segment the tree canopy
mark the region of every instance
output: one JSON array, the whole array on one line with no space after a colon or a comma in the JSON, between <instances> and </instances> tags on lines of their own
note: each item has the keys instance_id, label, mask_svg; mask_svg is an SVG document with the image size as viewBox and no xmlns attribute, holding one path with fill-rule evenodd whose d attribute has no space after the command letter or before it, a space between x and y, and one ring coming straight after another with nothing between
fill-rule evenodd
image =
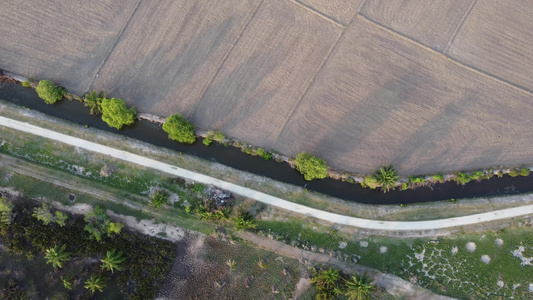
<instances>
[{"instance_id":1,"label":"tree canopy","mask_svg":"<svg viewBox=\"0 0 533 300\"><path fill-rule=\"evenodd\" d=\"M125 103L122 99L110 98L112 99L104 98L101 103L102 120L106 122L109 126L114 128L121 129L125 125L130 125L135 121L136 117L136 111L134 107L128 109Z\"/></svg>"},{"instance_id":2,"label":"tree canopy","mask_svg":"<svg viewBox=\"0 0 533 300\"><path fill-rule=\"evenodd\" d=\"M36 93L37 92L39 97L43 99L47 104L53 104L57 101L62 99L65 92L64 89L55 86L55 85L52 81L46 80L41 80L38 85L36 89Z\"/></svg>"},{"instance_id":3,"label":"tree canopy","mask_svg":"<svg viewBox=\"0 0 533 300\"><path fill-rule=\"evenodd\" d=\"M309 181L313 179L324 179L327 175L327 166L325 161L310 154L306 152L302 152L296 156L295 164L298 171L304 175L305 180Z\"/></svg>"},{"instance_id":4,"label":"tree canopy","mask_svg":"<svg viewBox=\"0 0 533 300\"><path fill-rule=\"evenodd\" d=\"M179 114L175 114L168 117L163 125L163 130L168 133L170 139L175 140L182 143L195 143L196 137L194 131L194 127L189 121L184 118Z\"/></svg>"}]
</instances>

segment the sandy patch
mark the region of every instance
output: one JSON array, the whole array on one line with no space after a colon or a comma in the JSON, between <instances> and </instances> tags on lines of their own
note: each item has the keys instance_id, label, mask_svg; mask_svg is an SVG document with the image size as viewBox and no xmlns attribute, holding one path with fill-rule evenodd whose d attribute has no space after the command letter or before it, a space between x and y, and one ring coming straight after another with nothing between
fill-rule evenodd
<instances>
[{"instance_id":1,"label":"sandy patch","mask_svg":"<svg viewBox=\"0 0 533 300\"><path fill-rule=\"evenodd\" d=\"M186 231L185 229L166 224L161 223L157 224L152 220L145 220L137 221L134 217L117 214L107 209L107 213L111 218L116 219L127 226L129 228L137 231L144 234L165 239L175 242L181 241L185 237Z\"/></svg>"}]
</instances>

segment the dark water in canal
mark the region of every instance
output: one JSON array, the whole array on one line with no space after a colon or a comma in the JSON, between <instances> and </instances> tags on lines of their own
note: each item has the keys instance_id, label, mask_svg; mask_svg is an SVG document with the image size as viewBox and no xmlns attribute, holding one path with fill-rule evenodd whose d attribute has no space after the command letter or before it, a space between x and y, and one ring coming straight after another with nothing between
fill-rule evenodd
<instances>
[{"instance_id":1,"label":"dark water in canal","mask_svg":"<svg viewBox=\"0 0 533 300\"><path fill-rule=\"evenodd\" d=\"M533 191L532 176L512 178L506 175L501 178L494 177L480 182L471 182L463 186L450 182L404 191L395 190L384 193L380 191L362 188L359 184L352 184L328 178L309 182L304 180L302 175L293 169L286 163L278 163L273 160L265 161L260 157L256 157L242 153L237 147L226 147L215 142L209 147L204 146L200 141L190 145L186 145L170 140L159 124L155 124L144 120L138 121L133 125L120 131L110 127L97 116L90 115L88 110L81 102L64 100L57 104L47 105L39 98L34 90L17 85L5 83L0 83L0 99L4 100L66 120L83 125L87 125L110 132L117 133L146 142L210 160L241 170L268 177L280 181L300 186L304 186L308 189L343 199L360 203L381 204L404 204L446 200L453 198L458 199L525 193Z\"/></svg>"}]
</instances>

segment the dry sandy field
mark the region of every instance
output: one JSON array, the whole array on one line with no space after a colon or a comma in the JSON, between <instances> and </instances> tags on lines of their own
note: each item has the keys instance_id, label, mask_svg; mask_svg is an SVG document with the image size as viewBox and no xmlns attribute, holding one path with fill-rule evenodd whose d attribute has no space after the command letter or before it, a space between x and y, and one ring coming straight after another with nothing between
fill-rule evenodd
<instances>
[{"instance_id":1,"label":"dry sandy field","mask_svg":"<svg viewBox=\"0 0 533 300\"><path fill-rule=\"evenodd\" d=\"M203 129L221 130L231 137L293 156L304 150L324 158L334 168L368 174L381 165L393 163L402 175L419 174L504 166L533 165L533 135L531 117L533 113L533 55L533 1L464 0L405 1L367 0L228 0L206 1L164 0L157 3L98 0L88 3L71 0L68 5L33 0L21 5L12 0L0 6L0 68L36 79L51 79L79 95L90 89L103 90L110 96L122 98L142 112L167 116L173 113L182 113Z\"/></svg>"}]
</instances>

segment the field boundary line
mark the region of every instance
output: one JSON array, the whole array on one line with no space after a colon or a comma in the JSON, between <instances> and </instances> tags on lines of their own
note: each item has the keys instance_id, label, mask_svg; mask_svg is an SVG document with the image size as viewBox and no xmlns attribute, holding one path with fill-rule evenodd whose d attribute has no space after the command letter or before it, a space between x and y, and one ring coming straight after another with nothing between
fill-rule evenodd
<instances>
[{"instance_id":1,"label":"field boundary line","mask_svg":"<svg viewBox=\"0 0 533 300\"><path fill-rule=\"evenodd\" d=\"M436 54L441 56L447 60L463 68L471 71L486 78L496 81L506 86L533 97L533 91L523 87L517 85L511 82L504 79L462 62L441 52L435 50L421 43L402 33L374 21L363 14L359 14L363 19L372 25L380 28L394 35L412 43L419 47Z\"/></svg>"},{"instance_id":2,"label":"field boundary line","mask_svg":"<svg viewBox=\"0 0 533 300\"><path fill-rule=\"evenodd\" d=\"M290 2L305 9L314 14L338 26L342 28L346 27L349 24L345 24L331 16L324 14L326 13L321 12L313 7L304 3L303 3L298 0L287 0Z\"/></svg>"},{"instance_id":3,"label":"field boundary line","mask_svg":"<svg viewBox=\"0 0 533 300\"><path fill-rule=\"evenodd\" d=\"M343 27L341 32L336 40L332 45L315 71L313 75L308 82L298 97L298 99L290 110L282 126L280 126L275 135L276 136L276 140L273 145L277 144L279 137L283 132L287 124L294 114L294 113L300 104L314 82L316 78L328 60L344 34L349 26L353 22L353 18L348 26Z\"/></svg>"},{"instance_id":4,"label":"field boundary line","mask_svg":"<svg viewBox=\"0 0 533 300\"><path fill-rule=\"evenodd\" d=\"M456 28L454 32L443 50L443 53L446 54L451 46L455 40L455 39L459 33L462 29L466 21L469 17L474 7L477 3L477 0L474 0L468 10L463 17L460 23Z\"/></svg>"},{"instance_id":5,"label":"field boundary line","mask_svg":"<svg viewBox=\"0 0 533 300\"><path fill-rule=\"evenodd\" d=\"M54 140L64 144L80 148L112 157L183 178L208 185L213 185L251 199L289 211L313 218L322 220L336 224L351 226L374 230L399 231L419 231L448 228L476 224L533 214L533 205L528 205L466 216L426 221L382 221L359 218L342 215L312 208L276 197L267 194L202 174L191 171L169 164L132 153L64 134L23 122L0 116L0 126L11 128L16 130Z\"/></svg>"},{"instance_id":6,"label":"field boundary line","mask_svg":"<svg viewBox=\"0 0 533 300\"><path fill-rule=\"evenodd\" d=\"M87 87L85 92L87 93L94 82L95 78L99 75L100 71L101 71L111 55L127 27L128 27L131 21L139 8L141 3L144 0L138 0L138 1L130 16L118 33L114 42L107 54L102 61L99 66L97 70L91 79Z\"/></svg>"},{"instance_id":7,"label":"field boundary line","mask_svg":"<svg viewBox=\"0 0 533 300\"><path fill-rule=\"evenodd\" d=\"M202 92L200 97L194 106L191 111L187 116L189 120L193 117L199 105L205 94L215 79L218 75L220 71L225 64L228 58L235 47L242 37L259 10L265 0L261 0L257 6L251 14L249 18L246 22L239 34L225 54L220 64L207 84Z\"/></svg>"}]
</instances>

